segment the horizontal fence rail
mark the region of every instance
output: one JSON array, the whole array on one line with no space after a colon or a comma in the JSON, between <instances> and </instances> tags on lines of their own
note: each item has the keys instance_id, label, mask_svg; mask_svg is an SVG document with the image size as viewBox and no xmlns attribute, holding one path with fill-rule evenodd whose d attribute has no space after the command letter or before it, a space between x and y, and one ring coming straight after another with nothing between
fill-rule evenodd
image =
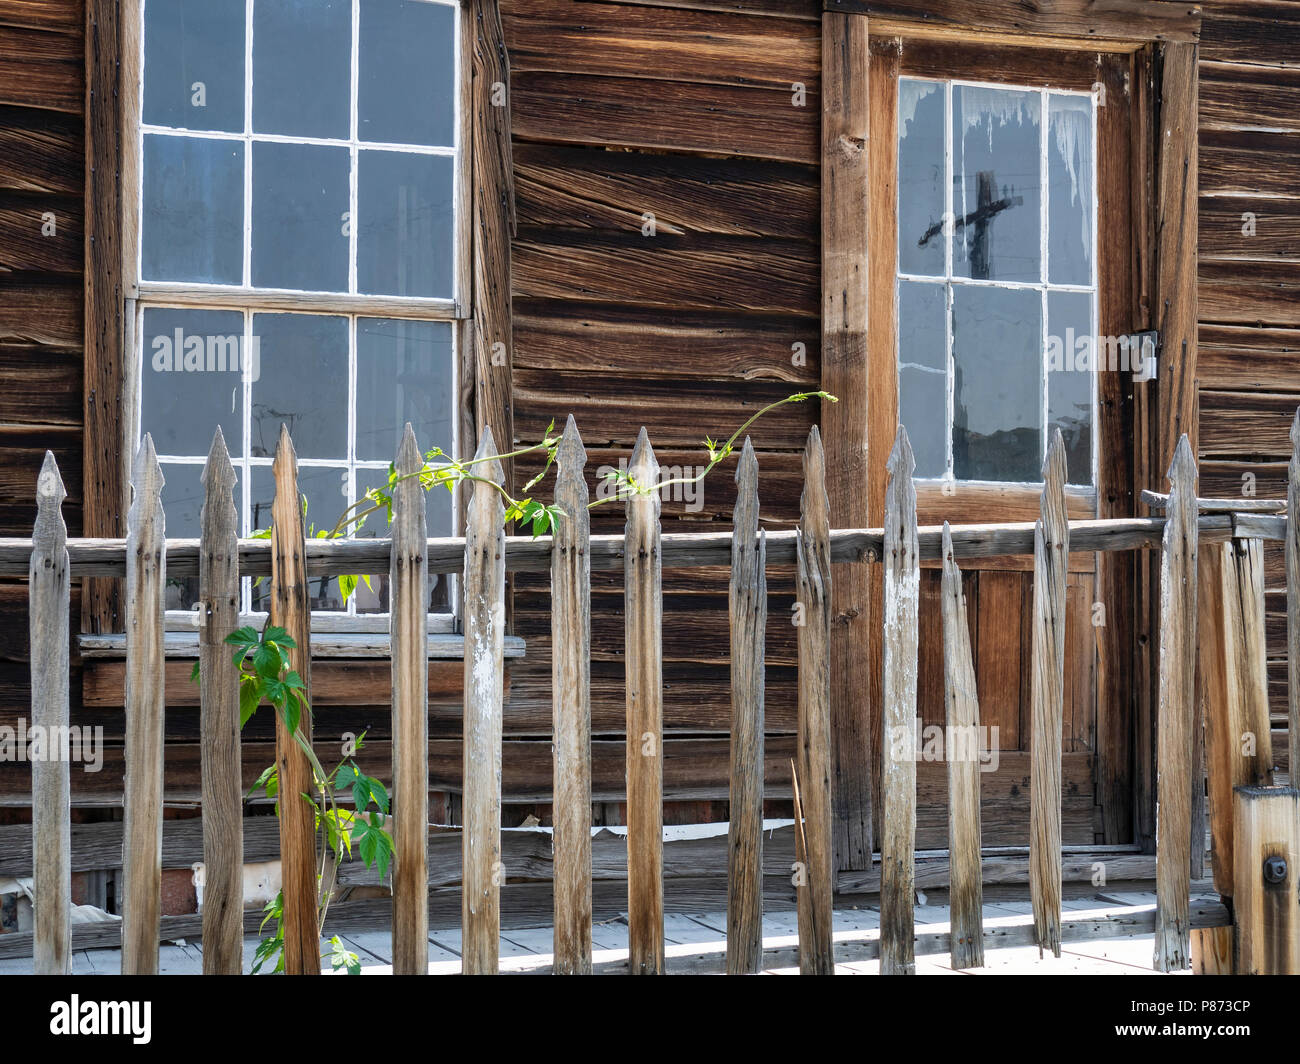
<instances>
[{"instance_id":1,"label":"horizontal fence rail","mask_svg":"<svg viewBox=\"0 0 1300 1064\"><path fill-rule=\"evenodd\" d=\"M1078 519L1069 522L1071 553L1107 552L1160 547L1165 518ZM388 538L336 541L307 540L304 551L309 577L334 576L387 569L392 543ZM951 524L954 559L969 559L1034 555L1035 521L998 524ZM663 533L660 548L665 568L725 567L730 565L732 533ZM1198 540L1203 543L1226 542L1239 537L1282 542L1286 536L1287 518L1276 514L1244 513L1240 514L1204 514L1197 520ZM66 543L73 577L125 577L127 548L125 539L69 538ZM832 529L829 534L832 564L880 562L884 529ZM506 536L505 545L506 572L550 572L553 537ZM426 541L429 573L459 573L463 564L464 537L440 537ZM590 536L591 571L617 571L625 568L624 536L604 534ZM168 539L168 576L190 577L199 576L200 540ZM257 577L271 576L271 548L266 540L239 540L237 549L241 575ZM25 576L30 556L31 540L0 536L0 576ZM798 530L779 529L766 532L766 553L768 566L795 566ZM939 561L942 557L942 525L917 527L920 561Z\"/></svg>"},{"instance_id":2,"label":"horizontal fence rail","mask_svg":"<svg viewBox=\"0 0 1300 1064\"><path fill-rule=\"evenodd\" d=\"M1270 499L1227 513L1229 500L1197 500L1195 463L1185 436L1170 471L1170 494L1147 493L1146 504L1170 517L1066 521L1064 446L1057 432L1048 450L1038 522L918 527L912 456L905 429L897 432L881 529L831 530L821 439L815 427L807 440L798 528L767 528L759 509L760 469L748 439L739 455L734 533L662 534L655 453L643 429L629 467L631 478L624 534L590 536L584 447L571 417L559 445L554 502L565 515L555 537L506 536L503 468L489 431L479 441L463 537L426 538L419 444L408 424L397 455L391 539L307 540L293 442L283 429L275 457L274 525L270 540L236 540L235 475L219 430L203 474L202 539L165 539L161 472L147 435L135 461L127 540L67 539L60 510L65 494L54 457L47 454L37 487L37 519L32 539L0 539L0 574L29 576L33 723L67 728L70 579L89 576L127 579L123 971L156 972L163 838L164 714L164 580L199 577L204 973L239 972L244 923L239 670L224 639L237 627L240 579L269 577L270 617L295 640L289 660L310 703L311 624L308 578L387 571L390 585L394 971L426 972L429 883L440 876L428 849L428 599L430 574L458 573L464 593L463 830L461 840L462 971L497 973L504 867L501 818L507 572L551 572L555 972L579 974L610 969L592 959L591 571L623 571L626 638L627 959L618 970L651 975L667 971L664 934L663 569L711 566L729 571L732 711L726 971L759 972L772 960L763 942L764 652L768 568L794 568L797 586L798 736L787 785L795 801L794 866L802 973L834 972L830 641L833 563L881 564L883 594L881 927L878 952L883 974L915 971L917 684L920 563L940 561L945 713L950 732L972 733L961 764L948 754L953 964L963 968L983 965L979 777L974 734L982 731L959 560L1033 557L1031 815L1027 878L1034 903L1033 941L1058 955L1061 948L1062 677L1065 653L1065 575L1067 554L1152 549L1160 551L1160 595L1156 968L1186 968L1197 917L1189 906L1200 779L1193 756L1197 664L1205 678L1216 885L1233 890L1231 788L1270 788L1267 754L1246 762L1230 741L1240 722L1266 718L1260 540L1287 540L1292 651L1300 624L1300 552L1289 517ZM285 971L318 974L321 925L333 883L359 881L333 865L302 794L314 789L309 711L295 726L277 718ZM68 971L71 937L68 755L34 762L32 849L38 903L32 944L38 972ZM1300 497L1300 462L1292 462L1290 498ZM1235 890L1251 885L1238 863ZM1292 686L1293 743L1298 692Z\"/></svg>"}]
</instances>

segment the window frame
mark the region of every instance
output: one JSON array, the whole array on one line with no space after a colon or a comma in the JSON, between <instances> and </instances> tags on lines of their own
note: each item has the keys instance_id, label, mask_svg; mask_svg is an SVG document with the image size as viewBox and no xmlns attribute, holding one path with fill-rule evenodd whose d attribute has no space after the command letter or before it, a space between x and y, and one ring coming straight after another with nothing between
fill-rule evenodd
<instances>
[{"instance_id":1,"label":"window frame","mask_svg":"<svg viewBox=\"0 0 1300 1064\"><path fill-rule=\"evenodd\" d=\"M148 131L172 135L172 130L143 123L145 0L126 0L122 5L121 264L124 305L122 422L125 466L141 438L144 343L142 324L145 309L181 309L243 312L246 331L256 313L309 313L349 318L349 371L352 378L358 322L360 318L387 318L449 323L452 332L452 409L447 412L454 439L447 441L420 441L426 446L440 445L459 454L466 422L457 406L472 389L473 360L467 357L473 312L472 210L472 17L459 0L422 0L454 11L455 144L452 151L420 148L419 154L453 156L452 297L444 298L301 291L203 283L145 280L141 272L141 242L144 137ZM256 134L251 129L253 0L245 0L244 132L217 134L214 138L245 144L243 229L244 276L249 279L251 144L261 142L318 144L321 138ZM389 613L357 614L355 596L344 611L313 611L313 628L322 631L387 632ZM358 37L361 0L351 0L350 138L347 142L355 158L358 146L383 151L391 145L358 140ZM458 630L458 591L453 575L446 609L428 614L431 635ZM346 466L353 480L357 470L386 467L383 461L357 461L351 453L346 459L299 460L302 466ZM165 617L169 630L187 630L197 622L195 612L170 610ZM246 580L240 620L259 624L267 614L253 610ZM356 287L357 229L352 225L349 252L349 288ZM357 216L357 182L350 179L349 208L354 224ZM203 464L199 456L159 456L173 464ZM463 532L463 507L453 504L453 534ZM239 469L271 463L244 456ZM349 422L355 418L350 385ZM180 131L180 135L208 136L201 131ZM240 502L241 531L246 509Z\"/></svg>"}]
</instances>

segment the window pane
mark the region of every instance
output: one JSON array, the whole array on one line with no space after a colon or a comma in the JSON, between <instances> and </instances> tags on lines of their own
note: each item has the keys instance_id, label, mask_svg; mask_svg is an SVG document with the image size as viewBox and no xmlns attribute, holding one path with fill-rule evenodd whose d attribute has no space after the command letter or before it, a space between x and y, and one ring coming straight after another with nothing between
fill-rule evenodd
<instances>
[{"instance_id":1,"label":"window pane","mask_svg":"<svg viewBox=\"0 0 1300 1064\"><path fill-rule=\"evenodd\" d=\"M1040 292L958 284L953 286L953 336L954 404L953 444L955 476L959 479L1035 482L1041 479L1042 399L1042 345Z\"/></svg>"},{"instance_id":2,"label":"window pane","mask_svg":"<svg viewBox=\"0 0 1300 1064\"><path fill-rule=\"evenodd\" d=\"M1093 206L1094 182L1092 101L1090 97L1050 94L1049 99L1048 176L1049 180L1048 207L1049 280L1053 283L1087 285L1092 283Z\"/></svg>"},{"instance_id":3,"label":"window pane","mask_svg":"<svg viewBox=\"0 0 1300 1064\"><path fill-rule=\"evenodd\" d=\"M1041 94L1035 91L959 85L953 87L954 182L954 211L957 228L954 236L953 269L956 276L1009 281L1040 281Z\"/></svg>"},{"instance_id":4,"label":"window pane","mask_svg":"<svg viewBox=\"0 0 1300 1064\"><path fill-rule=\"evenodd\" d=\"M231 455L240 456L243 451L242 382L243 316L240 312L151 308L144 310L142 330L141 430L152 434L157 454L180 456L207 456L216 428L220 425Z\"/></svg>"},{"instance_id":5,"label":"window pane","mask_svg":"<svg viewBox=\"0 0 1300 1064\"><path fill-rule=\"evenodd\" d=\"M299 491L307 500L306 524L311 537L311 527L329 529L334 526L347 506L347 468L300 466L298 472ZM264 529L271 527L275 487L272 467L260 465L252 467L250 483L251 488L250 527ZM308 582L312 610L340 610L344 608L337 578L314 576ZM270 580L264 580L253 587L253 609L257 611L269 610Z\"/></svg>"},{"instance_id":6,"label":"window pane","mask_svg":"<svg viewBox=\"0 0 1300 1064\"><path fill-rule=\"evenodd\" d=\"M899 271L905 273L943 276L946 272L945 236L941 227L945 207L945 93L943 84L906 78L899 81L898 205Z\"/></svg>"},{"instance_id":7,"label":"window pane","mask_svg":"<svg viewBox=\"0 0 1300 1064\"><path fill-rule=\"evenodd\" d=\"M253 48L253 125L255 132L340 139L350 138L351 3L346 0L258 0L254 5Z\"/></svg>"},{"instance_id":8,"label":"window pane","mask_svg":"<svg viewBox=\"0 0 1300 1064\"><path fill-rule=\"evenodd\" d=\"M345 219L349 204L349 153L347 148L257 142L253 149L253 213L252 284L260 287L339 292L348 290L348 240Z\"/></svg>"},{"instance_id":9,"label":"window pane","mask_svg":"<svg viewBox=\"0 0 1300 1064\"><path fill-rule=\"evenodd\" d=\"M452 333L450 324L392 319L357 319L357 459L393 461L406 423L412 423L418 444L424 452L437 445L452 453L453 369Z\"/></svg>"},{"instance_id":10,"label":"window pane","mask_svg":"<svg viewBox=\"0 0 1300 1064\"><path fill-rule=\"evenodd\" d=\"M147 5L144 35L144 84L142 119L147 124L226 132L243 132L245 81L245 0L157 0Z\"/></svg>"},{"instance_id":11,"label":"window pane","mask_svg":"<svg viewBox=\"0 0 1300 1064\"><path fill-rule=\"evenodd\" d=\"M301 314L256 314L253 318L253 333L259 353L260 373L252 388L252 456L273 457L282 424L288 426L298 458L348 460L348 320L342 317Z\"/></svg>"},{"instance_id":12,"label":"window pane","mask_svg":"<svg viewBox=\"0 0 1300 1064\"><path fill-rule=\"evenodd\" d=\"M454 496L443 487L438 486L426 492L426 512L427 534L430 538L447 537L453 534L453 508ZM357 590L357 612L362 613L383 613L389 611L388 576L387 572L372 575L370 589L361 583ZM446 611L449 607L449 586L446 574L430 574L430 611ZM356 475L358 498L363 497L368 488L380 488L387 491L388 475L385 470L359 469ZM381 512L373 515L359 533L359 537L376 537L389 535L385 514Z\"/></svg>"},{"instance_id":13,"label":"window pane","mask_svg":"<svg viewBox=\"0 0 1300 1064\"><path fill-rule=\"evenodd\" d=\"M205 493L201 479L203 470L201 465L168 464L162 464L164 483L161 495L164 512L166 538L199 538L202 507ZM170 610L191 610L199 599L198 592L199 582L197 577L182 578L168 574L164 591L165 603L164 608ZM238 514L240 488L235 486L236 510Z\"/></svg>"},{"instance_id":14,"label":"window pane","mask_svg":"<svg viewBox=\"0 0 1300 1064\"><path fill-rule=\"evenodd\" d=\"M142 270L145 279L230 284L240 284L242 277L243 187L243 145L237 142L173 136L145 135L143 155Z\"/></svg>"},{"instance_id":15,"label":"window pane","mask_svg":"<svg viewBox=\"0 0 1300 1064\"><path fill-rule=\"evenodd\" d=\"M919 477L940 477L946 473L947 421L946 285L900 281L898 295L900 420L906 428L916 461L915 475Z\"/></svg>"},{"instance_id":16,"label":"window pane","mask_svg":"<svg viewBox=\"0 0 1300 1064\"><path fill-rule=\"evenodd\" d=\"M1085 485L1092 483L1092 440L1091 436L1093 381L1096 364L1096 346L1092 331L1092 293L1048 292L1049 330L1047 352L1049 433L1052 427L1061 430L1067 453L1067 478L1070 483Z\"/></svg>"},{"instance_id":17,"label":"window pane","mask_svg":"<svg viewBox=\"0 0 1300 1064\"><path fill-rule=\"evenodd\" d=\"M362 151L359 156L358 201L358 290L363 293L450 298L452 294L452 189L453 161L450 157L410 153Z\"/></svg>"},{"instance_id":18,"label":"window pane","mask_svg":"<svg viewBox=\"0 0 1300 1064\"><path fill-rule=\"evenodd\" d=\"M449 147L454 145L455 27L453 7L423 0L365 0L360 9L358 110L360 140L384 143L405 143Z\"/></svg>"}]
</instances>

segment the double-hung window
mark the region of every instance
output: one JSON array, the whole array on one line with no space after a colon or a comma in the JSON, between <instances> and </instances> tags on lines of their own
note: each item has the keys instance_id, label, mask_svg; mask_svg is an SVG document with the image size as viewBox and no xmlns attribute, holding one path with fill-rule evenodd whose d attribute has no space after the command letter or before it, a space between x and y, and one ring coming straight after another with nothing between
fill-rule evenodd
<instances>
[{"instance_id":1,"label":"double-hung window","mask_svg":"<svg viewBox=\"0 0 1300 1064\"><path fill-rule=\"evenodd\" d=\"M274 488L271 463L282 423L295 444L309 530L331 529L348 506L385 481L405 423L412 422L422 447L454 448L458 319L466 302L464 116L459 6L444 0L145 0L142 6L142 84L135 150L138 296L133 328L138 387L133 389L139 433L151 432L164 472L169 537L197 537L202 496L200 476L216 427L221 427L239 478L235 493L243 536L268 527ZM377 574L345 603L336 579L312 580L312 609L354 619L387 612L386 574ZM429 535L453 534L451 496L429 492ZM197 594L196 581L176 581L167 590L168 609L190 609ZM445 577L432 582L430 610L450 617L452 597ZM264 611L266 586L245 580L243 609ZM356 534L385 535L382 512Z\"/></svg>"}]
</instances>

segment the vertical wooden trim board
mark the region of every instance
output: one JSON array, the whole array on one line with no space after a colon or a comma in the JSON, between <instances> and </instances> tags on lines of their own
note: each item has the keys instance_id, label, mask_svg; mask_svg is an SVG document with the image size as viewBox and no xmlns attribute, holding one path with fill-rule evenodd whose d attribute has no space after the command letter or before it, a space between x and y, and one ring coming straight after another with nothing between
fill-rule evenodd
<instances>
[{"instance_id":1,"label":"vertical wooden trim board","mask_svg":"<svg viewBox=\"0 0 1300 1064\"><path fill-rule=\"evenodd\" d=\"M1196 454L1197 430L1196 426L1198 171L1198 46L1185 43L1165 43L1159 49L1159 147L1156 234L1157 244L1157 327L1161 335L1157 383L1157 440L1156 469L1163 472L1173 461L1178 439L1186 433Z\"/></svg>"},{"instance_id":2,"label":"vertical wooden trim board","mask_svg":"<svg viewBox=\"0 0 1300 1064\"><path fill-rule=\"evenodd\" d=\"M473 226L473 310L475 354L475 404L478 435L490 428L500 454L513 450L511 287L511 240L516 230L508 91L510 74L498 0L473 0L472 106ZM502 459L504 486L512 491L513 460Z\"/></svg>"},{"instance_id":3,"label":"vertical wooden trim board","mask_svg":"<svg viewBox=\"0 0 1300 1064\"><path fill-rule=\"evenodd\" d=\"M868 396L866 359L868 230L867 219L869 95L868 27L866 17L829 12L822 15L822 387L840 400L821 407L832 528L865 527L868 522L867 469ZM834 838L837 868L869 869L873 844L872 830L869 692L870 688L868 581L866 565L836 565L831 588L831 709L835 751Z\"/></svg>"},{"instance_id":4,"label":"vertical wooden trim board","mask_svg":"<svg viewBox=\"0 0 1300 1064\"><path fill-rule=\"evenodd\" d=\"M119 105L119 62L122 40L121 9L117 0L86 0L85 58L86 62L85 183L83 536L122 537L129 500L127 496L129 449L124 438L123 389L124 384L122 259L122 111ZM83 595L82 629L91 632L123 631L121 580L86 579Z\"/></svg>"}]
</instances>

